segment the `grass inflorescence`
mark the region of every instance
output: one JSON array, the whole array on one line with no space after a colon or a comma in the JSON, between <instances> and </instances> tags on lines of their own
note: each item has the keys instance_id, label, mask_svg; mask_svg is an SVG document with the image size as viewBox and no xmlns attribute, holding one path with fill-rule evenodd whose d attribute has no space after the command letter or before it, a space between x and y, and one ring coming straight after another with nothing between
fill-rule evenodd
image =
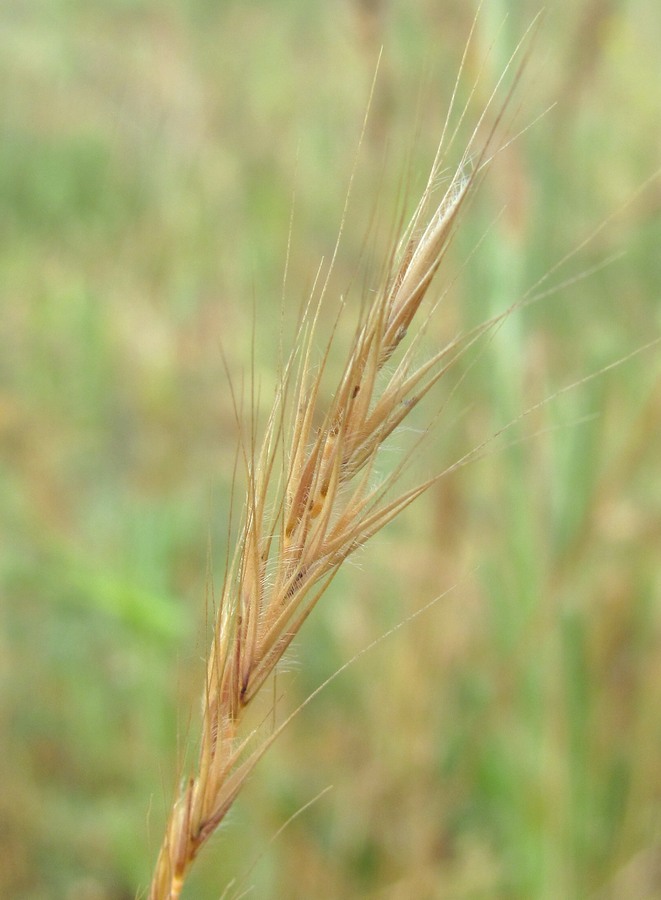
<instances>
[{"instance_id":1,"label":"grass inflorescence","mask_svg":"<svg viewBox=\"0 0 661 900\"><path fill-rule=\"evenodd\" d=\"M218 607L203 702L201 751L197 770L185 780L173 807L150 893L152 900L178 898L188 871L200 850L225 817L254 766L271 743L276 732L255 745L254 734L241 735L245 710L262 690L342 564L440 477L442 473L413 488L390 497L401 473L402 463L380 476L381 447L475 339L493 323L456 338L420 362L418 345L428 317L419 310L443 261L464 206L486 162L503 110L491 121L490 134L478 151L474 149L478 127L443 193L437 197L439 177L446 164L445 139L450 116L422 196L405 231L384 266L383 284L365 300L348 356L328 406L323 389L324 373L333 342L334 327L319 360L315 355L320 341L320 310L327 297L328 277L303 312L293 350L281 370L274 403L259 447L253 434L243 439L241 449L247 477L247 493L236 551L226 573ZM407 349L397 354L406 338Z\"/></svg>"}]
</instances>

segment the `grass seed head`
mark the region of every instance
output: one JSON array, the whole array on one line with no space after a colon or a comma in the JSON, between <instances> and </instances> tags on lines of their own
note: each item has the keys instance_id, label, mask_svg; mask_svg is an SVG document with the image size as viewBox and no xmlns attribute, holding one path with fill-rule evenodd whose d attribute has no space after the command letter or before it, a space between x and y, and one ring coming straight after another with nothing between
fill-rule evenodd
<instances>
[{"instance_id":1,"label":"grass seed head","mask_svg":"<svg viewBox=\"0 0 661 900\"><path fill-rule=\"evenodd\" d=\"M322 382L333 336L328 341L320 364L313 356L319 333L319 310L328 282L323 286L318 306L309 305L298 328L300 339L282 370L281 379L259 452L252 441L244 441L243 451L247 480L246 500L236 553L225 577L208 664L202 712L202 740L197 774L186 781L173 808L151 888L150 900L175 899L197 853L223 819L252 769L277 734L240 736L244 711L260 692L342 563L435 480L388 498L404 463L384 476L374 478L380 451L387 439L461 353L462 340L453 341L420 363L415 352L426 322L419 310L443 261L462 210L484 164L502 114L498 114L489 137L469 171L465 162L471 147L439 201L437 186L445 155L440 147L418 205L391 258L380 289L368 296L331 401L325 406ZM397 361L397 352L406 337L408 348Z\"/></svg>"}]
</instances>

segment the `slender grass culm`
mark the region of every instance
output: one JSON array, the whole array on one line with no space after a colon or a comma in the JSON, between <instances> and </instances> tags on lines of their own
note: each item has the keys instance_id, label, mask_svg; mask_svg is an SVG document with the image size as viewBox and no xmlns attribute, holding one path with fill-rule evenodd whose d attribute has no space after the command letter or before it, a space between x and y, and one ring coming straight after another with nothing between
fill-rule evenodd
<instances>
[{"instance_id":1,"label":"slender grass culm","mask_svg":"<svg viewBox=\"0 0 661 900\"><path fill-rule=\"evenodd\" d=\"M190 869L202 847L224 819L253 768L284 726L273 727L268 734L241 730L246 710L259 694L344 561L441 477L441 473L407 490L392 493L410 454L385 475L377 468L383 443L475 340L493 326L497 319L458 337L420 362L419 344L431 311L424 314L419 310L442 263L462 211L502 137L504 115L526 59L514 64L523 44L509 62L444 191L438 187L448 164L447 151L457 137L450 127L452 103L425 189L406 228L386 264L381 286L365 301L341 376L326 409L321 385L334 336L326 340L319 332L319 312L327 296L328 279L305 308L293 343L295 348L284 365L259 450L252 434L240 447L247 478L247 491L236 551L227 568L219 600L202 704L202 731L197 770L184 780L173 804L151 884L149 900L174 900L179 897ZM507 75L512 75L505 100L492 115L491 107ZM235 398L236 415L240 419L240 402ZM315 351L325 344L320 359Z\"/></svg>"}]
</instances>

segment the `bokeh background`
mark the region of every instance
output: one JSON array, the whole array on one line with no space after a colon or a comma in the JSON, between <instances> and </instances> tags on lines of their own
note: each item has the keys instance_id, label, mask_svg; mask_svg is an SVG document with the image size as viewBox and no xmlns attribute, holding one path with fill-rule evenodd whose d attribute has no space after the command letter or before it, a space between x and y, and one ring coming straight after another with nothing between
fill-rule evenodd
<instances>
[{"instance_id":1,"label":"bokeh background","mask_svg":"<svg viewBox=\"0 0 661 900\"><path fill-rule=\"evenodd\" d=\"M249 369L252 344L263 414L275 374L282 297L286 330L334 245L380 46L383 54L331 289L357 305L389 252L396 220L425 182L476 7L462 0L331 0L325 3L185 0L7 0L0 5L0 680L0 895L18 900L123 900L146 888L187 735L194 741L206 643L205 597L222 576L237 431L221 351L237 386ZM449 475L348 565L302 633L282 678L285 712L373 640L443 593L439 601L360 658L304 710L264 759L217 838L203 854L185 897L217 898L232 879L259 898L661 898L661 365L658 345L537 407L486 448L484 458ZM540 401L626 355L660 333L661 197L658 180L636 194L661 159L661 8L652 0L559 0L548 4L513 111L522 135L496 159L463 223L437 288L447 292L428 338L430 347L508 307L551 271L537 292L570 283L511 317L436 394L431 407L444 411L416 461L412 481L446 467ZM456 159L508 58L538 10L535 2L484 0L458 91L467 116L449 159Z\"/></svg>"}]
</instances>

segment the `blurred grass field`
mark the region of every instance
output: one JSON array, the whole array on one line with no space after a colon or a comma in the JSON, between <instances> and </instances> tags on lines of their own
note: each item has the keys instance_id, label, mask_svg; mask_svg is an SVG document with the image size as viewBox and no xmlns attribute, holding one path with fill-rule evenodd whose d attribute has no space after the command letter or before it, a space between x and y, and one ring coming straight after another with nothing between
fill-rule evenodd
<instances>
[{"instance_id":1,"label":"blurred grass field","mask_svg":"<svg viewBox=\"0 0 661 900\"><path fill-rule=\"evenodd\" d=\"M124 900L148 884L188 726L194 738L206 645L205 597L208 568L218 583L226 550L236 430L220 345L237 385L250 366L252 336L263 413L274 378L289 224L295 196L284 322L292 324L322 259L332 254L379 49L383 57L332 287L356 304L388 247L407 173L412 201L427 175L475 9L473 3L335 0L326 4L184 0L11 0L0 7L0 341L0 734L0 896L25 900ZM658 346L534 409L488 448L485 458L454 472L384 532L340 576L304 630L282 680L288 710L374 639L446 591L441 600L358 660L303 711L266 757L192 878L187 898L217 898L231 879L244 877L259 899L661 898L661 364ZM658 335L661 327L661 194L658 180L636 195L661 158L660 8L651 0L557 0L546 12L524 80L519 129L556 104L498 157L466 216L438 288L449 288L428 340L433 343L505 309L573 249L577 254L549 276L543 288L595 271L512 316L456 379L440 384L434 404L448 406L416 461L417 479L449 465L539 401L619 359ZM535 2L486 0L460 89L470 131L511 51L538 10ZM279 826L331 784L273 841ZM581 241L630 199L587 245ZM468 87L485 64L481 85L471 98ZM364 243L376 210L383 225Z\"/></svg>"}]
</instances>

